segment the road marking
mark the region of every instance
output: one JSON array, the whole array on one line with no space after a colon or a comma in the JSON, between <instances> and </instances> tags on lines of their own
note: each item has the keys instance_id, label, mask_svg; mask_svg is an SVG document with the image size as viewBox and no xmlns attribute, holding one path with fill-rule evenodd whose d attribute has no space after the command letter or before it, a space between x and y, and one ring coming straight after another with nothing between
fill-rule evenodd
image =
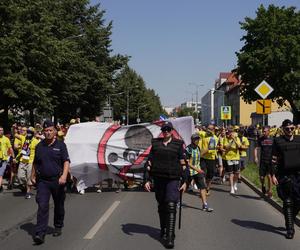
<instances>
[{"instance_id":1,"label":"road marking","mask_svg":"<svg viewBox=\"0 0 300 250\"><path fill-rule=\"evenodd\" d=\"M115 201L110 207L102 216L90 230L84 237L84 239L92 239L99 230L110 216L113 212L118 206L120 203L120 201Z\"/></svg>"}]
</instances>

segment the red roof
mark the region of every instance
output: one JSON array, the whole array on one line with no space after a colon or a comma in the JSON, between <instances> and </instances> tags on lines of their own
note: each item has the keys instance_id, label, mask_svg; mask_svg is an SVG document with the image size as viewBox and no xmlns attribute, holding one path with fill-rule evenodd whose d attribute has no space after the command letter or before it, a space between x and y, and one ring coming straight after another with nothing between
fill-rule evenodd
<instances>
[{"instance_id":1,"label":"red roof","mask_svg":"<svg viewBox=\"0 0 300 250\"><path fill-rule=\"evenodd\" d=\"M239 84L240 82L240 81L235 73L230 73L230 74L227 79L226 82L230 84Z\"/></svg>"},{"instance_id":2,"label":"red roof","mask_svg":"<svg viewBox=\"0 0 300 250\"><path fill-rule=\"evenodd\" d=\"M219 78L222 79L226 79L230 76L231 72L220 72Z\"/></svg>"}]
</instances>

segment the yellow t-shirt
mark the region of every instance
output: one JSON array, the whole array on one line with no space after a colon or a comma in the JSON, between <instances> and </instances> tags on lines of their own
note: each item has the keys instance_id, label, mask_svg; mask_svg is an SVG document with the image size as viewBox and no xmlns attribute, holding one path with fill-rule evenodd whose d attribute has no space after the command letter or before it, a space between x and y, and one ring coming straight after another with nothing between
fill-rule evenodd
<instances>
[{"instance_id":1,"label":"yellow t-shirt","mask_svg":"<svg viewBox=\"0 0 300 250\"><path fill-rule=\"evenodd\" d=\"M35 149L37 145L39 142L39 140L35 138L34 137L31 141L27 141L26 138L24 143L28 142L29 144L29 155L25 155L27 156L21 154L20 162L24 163L28 163L32 164L34 159L35 153ZM22 153L22 150L21 151Z\"/></svg>"},{"instance_id":2,"label":"yellow t-shirt","mask_svg":"<svg viewBox=\"0 0 300 250\"><path fill-rule=\"evenodd\" d=\"M10 142L9 138L5 137L7 136L3 136L1 137L0 138L0 159L5 161L8 160L8 150L12 147Z\"/></svg>"},{"instance_id":3,"label":"yellow t-shirt","mask_svg":"<svg viewBox=\"0 0 300 250\"><path fill-rule=\"evenodd\" d=\"M208 152L204 154L201 154L204 159L212 160L216 159L217 154L217 150L218 138L216 135L211 135L211 136L206 134L206 136L202 138L201 143L200 141L201 147L199 148L203 151L208 149Z\"/></svg>"},{"instance_id":4,"label":"yellow t-shirt","mask_svg":"<svg viewBox=\"0 0 300 250\"><path fill-rule=\"evenodd\" d=\"M233 139L228 139L226 136L223 141L223 147L226 149L227 146L231 145L230 149L226 150L225 154L224 155L225 160L240 160L239 146L235 143ZM241 144L240 139L237 137L236 139L238 144Z\"/></svg>"},{"instance_id":5,"label":"yellow t-shirt","mask_svg":"<svg viewBox=\"0 0 300 250\"><path fill-rule=\"evenodd\" d=\"M17 159L18 163L21 156L22 145L24 144L26 137L23 135L19 135L20 139L19 139L15 137L14 142L14 146L17 151L16 161Z\"/></svg>"},{"instance_id":6,"label":"yellow t-shirt","mask_svg":"<svg viewBox=\"0 0 300 250\"><path fill-rule=\"evenodd\" d=\"M204 138L206 134L206 132L204 131L199 131L198 133L200 137L200 138Z\"/></svg>"},{"instance_id":7,"label":"yellow t-shirt","mask_svg":"<svg viewBox=\"0 0 300 250\"><path fill-rule=\"evenodd\" d=\"M241 143L243 146L247 146L247 148L248 148L250 144L248 139L246 139L248 138L243 136L241 139ZM247 155L247 149L240 149L240 157L246 157Z\"/></svg>"}]
</instances>

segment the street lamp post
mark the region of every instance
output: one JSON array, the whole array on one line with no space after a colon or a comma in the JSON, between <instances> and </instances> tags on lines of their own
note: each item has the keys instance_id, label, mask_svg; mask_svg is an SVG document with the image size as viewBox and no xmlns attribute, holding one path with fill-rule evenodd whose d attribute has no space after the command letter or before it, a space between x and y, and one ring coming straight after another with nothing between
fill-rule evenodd
<instances>
[{"instance_id":1,"label":"street lamp post","mask_svg":"<svg viewBox=\"0 0 300 250\"><path fill-rule=\"evenodd\" d=\"M188 84L190 85L194 85L196 88L196 109L197 119L199 119L198 103L198 98L199 94L198 96L199 92L198 94L199 88L204 86L204 84L190 83Z\"/></svg>"},{"instance_id":2,"label":"street lamp post","mask_svg":"<svg viewBox=\"0 0 300 250\"><path fill-rule=\"evenodd\" d=\"M137 114L137 122L139 125L140 121L139 112L140 109L145 107L149 105L148 104L144 104L146 105L140 106L138 107Z\"/></svg>"},{"instance_id":3,"label":"street lamp post","mask_svg":"<svg viewBox=\"0 0 300 250\"><path fill-rule=\"evenodd\" d=\"M127 119L126 124L129 125L129 90L140 86L136 85L135 86L131 86L131 88L127 87L126 100L127 98L126 113Z\"/></svg>"},{"instance_id":4,"label":"street lamp post","mask_svg":"<svg viewBox=\"0 0 300 250\"><path fill-rule=\"evenodd\" d=\"M113 118L112 111L111 100L111 96L117 96L125 93L124 91L122 92L112 94L108 94L107 97L107 105L109 108L110 113L110 117L108 118Z\"/></svg>"}]
</instances>

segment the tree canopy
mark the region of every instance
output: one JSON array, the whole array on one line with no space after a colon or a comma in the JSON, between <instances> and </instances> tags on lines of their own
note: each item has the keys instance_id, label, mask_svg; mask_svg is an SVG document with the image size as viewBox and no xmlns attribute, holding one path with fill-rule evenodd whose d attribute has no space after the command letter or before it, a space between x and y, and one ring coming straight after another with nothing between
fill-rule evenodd
<instances>
[{"instance_id":1,"label":"tree canopy","mask_svg":"<svg viewBox=\"0 0 300 250\"><path fill-rule=\"evenodd\" d=\"M113 92L122 76L122 69L127 67L129 57L117 54L113 56L111 46L112 22L106 23L105 12L100 5L91 6L89 0L62 0L58 1L38 0L34 1L28 0L2 0L0 6L0 108L6 111L0 115L2 123L7 127L8 111L15 112L29 111L32 124L36 115L44 117L52 117L63 122L69 121L73 116L80 116L84 121L99 115L106 101L107 94ZM139 75L138 80L141 89L135 90L140 93L138 102L148 98L147 90L142 79ZM161 109L159 98L155 98L154 102L158 101L158 105Z\"/></svg>"},{"instance_id":2,"label":"tree canopy","mask_svg":"<svg viewBox=\"0 0 300 250\"><path fill-rule=\"evenodd\" d=\"M241 94L247 102L255 101L260 98L254 90L261 81L265 80L272 86L274 90L268 98L275 100L281 105L288 101L294 114L294 119L299 122L300 120L299 106L297 104L300 99L300 12L294 7L279 7L271 5L266 8L262 5L257 10L255 18L246 17L244 21L240 23L242 28L246 33L241 40L244 41L244 45L238 53L237 51L238 62L236 70L237 74L241 76L242 83L241 88Z\"/></svg>"}]
</instances>

